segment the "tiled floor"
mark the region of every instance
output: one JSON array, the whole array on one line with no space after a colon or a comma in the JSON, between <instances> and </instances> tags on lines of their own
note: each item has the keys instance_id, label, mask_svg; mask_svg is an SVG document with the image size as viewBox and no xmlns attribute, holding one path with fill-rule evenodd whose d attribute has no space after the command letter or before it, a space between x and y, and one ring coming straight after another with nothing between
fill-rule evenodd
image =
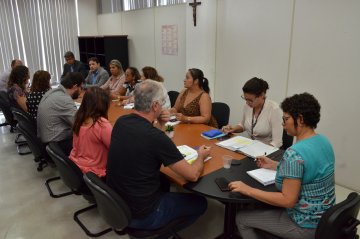
<instances>
[{"instance_id":1,"label":"tiled floor","mask_svg":"<svg viewBox=\"0 0 360 239\"><path fill-rule=\"evenodd\" d=\"M14 142L16 134L9 133L9 127L0 127L0 238L8 239L19 238L41 238L88 238L85 234L72 218L75 211L88 206L88 203L80 196L73 195L56 199L50 197L44 184L46 179L57 175L56 169L51 168L46 168L41 172L37 172L35 163L32 155L21 156L17 154L16 146ZM222 204L213 200L209 200L209 207L205 215L198 220L196 224L178 233L185 239L206 239L213 238L222 232L223 224L224 208ZM107 227L95 210L94 212L85 214L82 218L87 226L95 231ZM337 201L341 201L345 198L351 190L338 186L336 188ZM127 236L119 236L111 232L100 238L130 238ZM67 190L60 181L54 185L54 191Z\"/></svg>"}]
</instances>

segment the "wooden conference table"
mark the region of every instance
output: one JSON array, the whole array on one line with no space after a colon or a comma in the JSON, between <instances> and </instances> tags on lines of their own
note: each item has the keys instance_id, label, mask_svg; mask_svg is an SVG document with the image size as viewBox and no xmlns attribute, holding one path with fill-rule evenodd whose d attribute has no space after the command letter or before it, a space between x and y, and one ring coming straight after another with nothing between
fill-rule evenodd
<instances>
[{"instance_id":1,"label":"wooden conference table","mask_svg":"<svg viewBox=\"0 0 360 239\"><path fill-rule=\"evenodd\" d=\"M203 171L199 180L195 183L187 181L167 167L162 167L161 170L169 179L188 190L225 203L224 231L222 235L215 237L225 239L238 238L235 232L236 205L245 203L254 202L255 200L244 196L239 193L225 192L220 191L214 181L217 177L224 177L230 181L240 180L251 186L267 191L276 191L275 185L264 186L259 183L247 175L246 171L257 168L255 162L251 159L243 155L223 148L216 145L217 140L207 140L199 135L203 132L213 128L202 124L179 124L175 126L174 136L172 139L176 145L186 145L193 147L204 145L212 147L210 155L212 158L205 163ZM117 106L118 102L112 102L109 111L109 121L114 125L116 121L120 116L132 113L134 110L125 109L121 106ZM224 154L232 156L236 160L242 160L236 165L232 165L230 169L224 169L222 157Z\"/></svg>"}]
</instances>

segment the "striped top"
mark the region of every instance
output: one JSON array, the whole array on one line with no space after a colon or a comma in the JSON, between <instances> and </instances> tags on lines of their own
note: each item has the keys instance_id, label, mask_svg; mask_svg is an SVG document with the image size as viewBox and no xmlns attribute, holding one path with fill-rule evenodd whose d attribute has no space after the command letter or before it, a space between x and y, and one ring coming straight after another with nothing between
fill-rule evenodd
<instances>
[{"instance_id":1,"label":"striped top","mask_svg":"<svg viewBox=\"0 0 360 239\"><path fill-rule=\"evenodd\" d=\"M286 210L291 219L301 227L306 228L316 228L323 213L335 203L335 191L334 168L335 158L332 146L325 136L319 134L310 138L302 140L287 149L282 159L278 165L276 180L276 186L281 191L284 178L292 178L301 180L301 188L298 201L294 207Z\"/></svg>"}]
</instances>

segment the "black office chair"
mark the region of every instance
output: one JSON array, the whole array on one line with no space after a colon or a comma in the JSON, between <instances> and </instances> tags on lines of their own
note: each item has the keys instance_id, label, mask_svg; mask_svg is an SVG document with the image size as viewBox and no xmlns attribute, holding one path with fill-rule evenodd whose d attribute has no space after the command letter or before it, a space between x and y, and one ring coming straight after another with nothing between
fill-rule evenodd
<instances>
[{"instance_id":1,"label":"black office chair","mask_svg":"<svg viewBox=\"0 0 360 239\"><path fill-rule=\"evenodd\" d=\"M90 232L80 220L79 215L83 213L92 209L96 208L95 200L91 192L85 183L83 178L83 174L77 165L65 155L59 145L55 142L51 142L45 147L48 153L56 165L59 171L60 177L55 177L47 180L45 184L48 190L51 197L57 198L65 196L72 194L78 195L82 195L91 205L83 209L79 210L75 212L73 218L84 231L87 235L93 237L97 237L109 232L113 229L109 228L97 233ZM71 191L55 195L50 187L50 183L54 181L59 180L61 178L65 185L70 188Z\"/></svg>"},{"instance_id":2,"label":"black office chair","mask_svg":"<svg viewBox=\"0 0 360 239\"><path fill-rule=\"evenodd\" d=\"M172 108L175 104L177 98L179 94L179 92L175 91L168 91L168 95L170 99L171 105Z\"/></svg>"},{"instance_id":3,"label":"black office chair","mask_svg":"<svg viewBox=\"0 0 360 239\"><path fill-rule=\"evenodd\" d=\"M0 107L3 113L6 120L6 124L10 125L10 133L14 133L16 129L17 121L12 114L10 101L7 93L3 91L0 91ZM22 135L23 134L17 134L15 141L17 145L17 150L20 155L24 155L32 153L26 141Z\"/></svg>"},{"instance_id":4,"label":"black office chair","mask_svg":"<svg viewBox=\"0 0 360 239\"><path fill-rule=\"evenodd\" d=\"M5 123L1 124L1 126L10 125L10 132L13 133L15 129L17 122L14 118L11 112L10 107L10 103L9 98L7 92L1 91L0 92L0 108L2 111L6 121Z\"/></svg>"},{"instance_id":5,"label":"black office chair","mask_svg":"<svg viewBox=\"0 0 360 239\"><path fill-rule=\"evenodd\" d=\"M98 176L91 172L87 172L89 173L84 174L84 180L92 192L94 196L98 206L99 213L103 218L114 230L117 234L122 235L128 234L129 235L136 238L144 238L153 236L157 236L171 234L174 238L181 239L172 229L178 225L184 222L186 218L182 218L176 219L172 221L163 227L155 230L144 230L131 228L127 227L131 220L131 213L129 208L123 199L114 191L101 180Z\"/></svg>"},{"instance_id":6,"label":"black office chair","mask_svg":"<svg viewBox=\"0 0 360 239\"><path fill-rule=\"evenodd\" d=\"M229 106L225 103L219 102L213 102L212 105L212 114L215 118L218 124L218 128L220 129L224 126L228 124L230 115L230 110Z\"/></svg>"},{"instance_id":7,"label":"black office chair","mask_svg":"<svg viewBox=\"0 0 360 239\"><path fill-rule=\"evenodd\" d=\"M317 229L315 233L315 239L358 239L359 237L357 234L357 227L360 223L360 221L356 218L359 212L360 204L360 196L355 192L351 192L345 200L335 205L329 209L323 214ZM259 231L265 239L278 239L280 238L270 234L262 231Z\"/></svg>"},{"instance_id":8,"label":"black office chair","mask_svg":"<svg viewBox=\"0 0 360 239\"><path fill-rule=\"evenodd\" d=\"M293 143L293 141L294 137L287 134L287 133L284 129L283 131L282 139L283 143L282 146L280 148L283 150L285 150L290 147Z\"/></svg>"},{"instance_id":9,"label":"black office chair","mask_svg":"<svg viewBox=\"0 0 360 239\"><path fill-rule=\"evenodd\" d=\"M25 112L17 108L12 108L12 112L16 120L18 121L17 128L22 135L24 136L31 151L34 156L34 161L38 164L37 171L42 171L44 167L48 166L48 162L52 162L50 158L45 149L45 146L37 136L36 125L35 121Z\"/></svg>"}]
</instances>

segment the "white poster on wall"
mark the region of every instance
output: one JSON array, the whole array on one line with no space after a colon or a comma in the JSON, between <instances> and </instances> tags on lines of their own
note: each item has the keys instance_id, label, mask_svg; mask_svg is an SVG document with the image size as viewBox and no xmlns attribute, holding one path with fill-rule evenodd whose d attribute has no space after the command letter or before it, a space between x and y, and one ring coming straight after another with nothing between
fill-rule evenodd
<instances>
[{"instance_id":1,"label":"white poster on wall","mask_svg":"<svg viewBox=\"0 0 360 239\"><path fill-rule=\"evenodd\" d=\"M165 55L173 55L177 56L178 54L178 26L176 25L162 25L162 54Z\"/></svg>"}]
</instances>

